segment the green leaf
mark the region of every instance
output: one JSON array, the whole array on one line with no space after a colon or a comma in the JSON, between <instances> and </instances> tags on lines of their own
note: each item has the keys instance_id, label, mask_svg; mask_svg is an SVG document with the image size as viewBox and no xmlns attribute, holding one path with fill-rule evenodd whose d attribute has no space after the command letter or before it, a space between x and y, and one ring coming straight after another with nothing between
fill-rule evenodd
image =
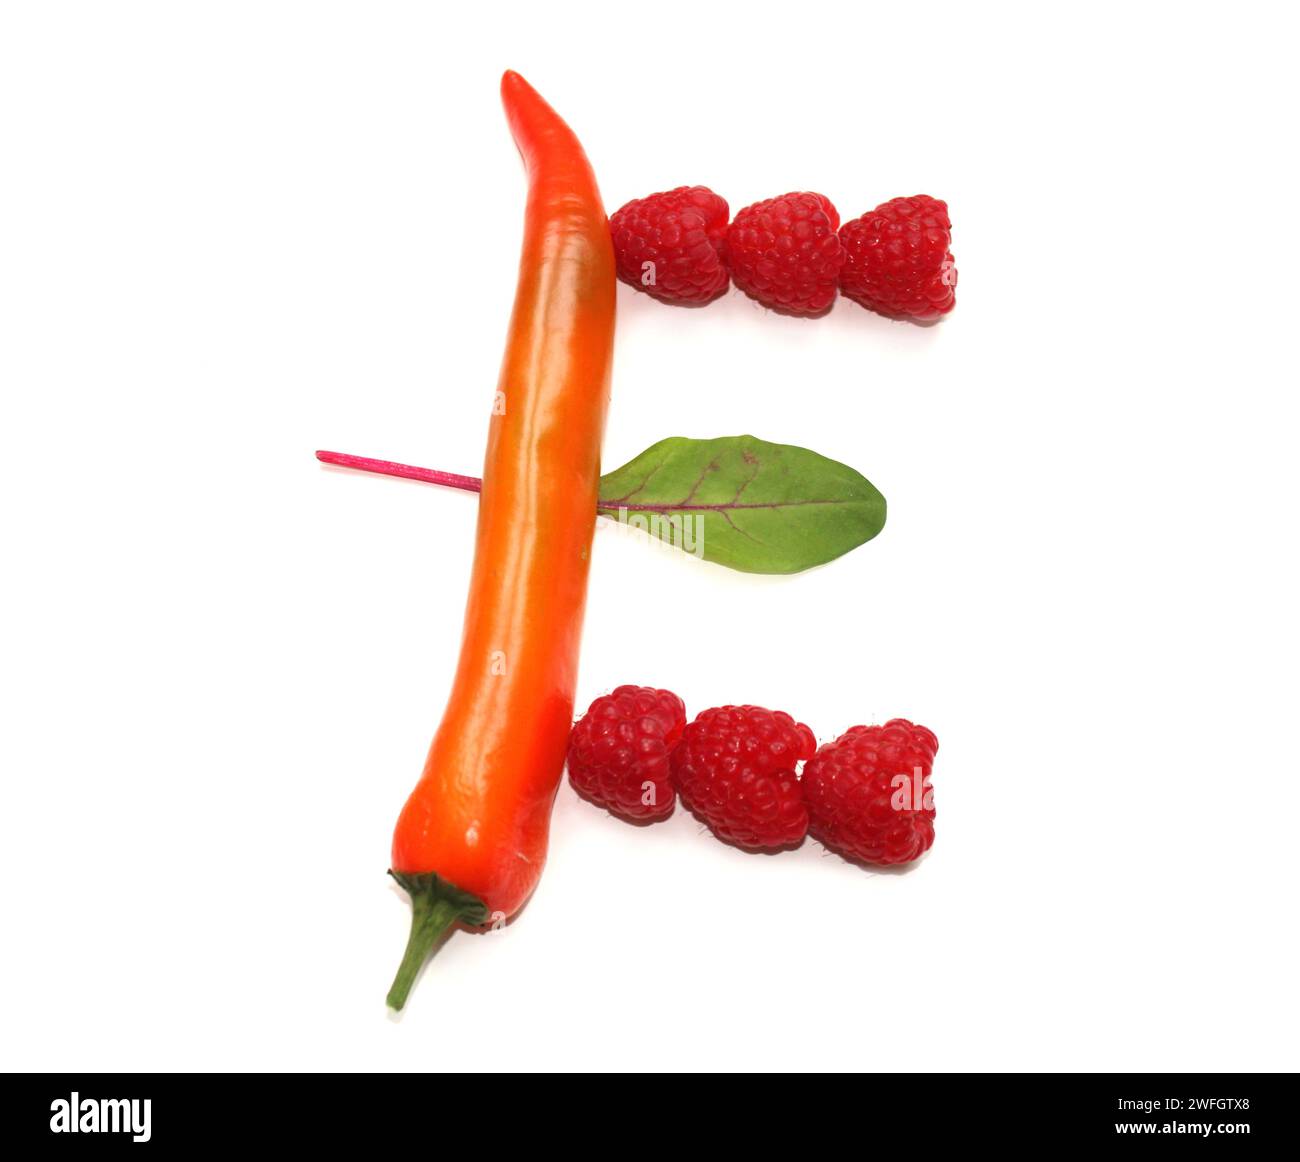
<instances>
[{"instance_id":1,"label":"green leaf","mask_svg":"<svg viewBox=\"0 0 1300 1162\"><path fill-rule=\"evenodd\" d=\"M856 470L801 447L772 443L748 435L701 440L673 437L658 442L625 465L601 477L599 513L641 529L707 560L745 572L782 574L798 572L832 560L874 537L885 524L886 502L881 493Z\"/></svg>"}]
</instances>

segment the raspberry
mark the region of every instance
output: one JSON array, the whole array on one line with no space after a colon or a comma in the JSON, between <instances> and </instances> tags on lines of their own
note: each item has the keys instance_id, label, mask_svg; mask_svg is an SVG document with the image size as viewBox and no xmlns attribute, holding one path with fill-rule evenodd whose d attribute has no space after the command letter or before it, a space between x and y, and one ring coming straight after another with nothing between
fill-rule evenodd
<instances>
[{"instance_id":1,"label":"raspberry","mask_svg":"<svg viewBox=\"0 0 1300 1162\"><path fill-rule=\"evenodd\" d=\"M955 303L956 270L951 250L951 226L946 203L925 195L896 198L845 224L839 232L845 255L839 283L844 294L869 309L894 317L931 321L950 311Z\"/></svg>"},{"instance_id":2,"label":"raspberry","mask_svg":"<svg viewBox=\"0 0 1300 1162\"><path fill-rule=\"evenodd\" d=\"M883 726L855 726L835 740L822 746L803 768L803 790L810 818L810 833L824 845L851 859L878 865L907 863L921 856L933 844L935 813L928 781L939 741L930 730L903 719L892 719Z\"/></svg>"},{"instance_id":3,"label":"raspberry","mask_svg":"<svg viewBox=\"0 0 1300 1162\"><path fill-rule=\"evenodd\" d=\"M667 303L702 305L724 293L728 285L728 273L721 255L729 214L728 202L704 186L678 188L628 202L611 217L610 223L619 279Z\"/></svg>"},{"instance_id":4,"label":"raspberry","mask_svg":"<svg viewBox=\"0 0 1300 1162\"><path fill-rule=\"evenodd\" d=\"M735 285L767 307L798 315L818 315L829 309L835 299L843 252L837 233L840 218L833 204L821 194L798 191L757 203L738 212L727 232L726 255Z\"/></svg>"},{"instance_id":5,"label":"raspberry","mask_svg":"<svg viewBox=\"0 0 1300 1162\"><path fill-rule=\"evenodd\" d=\"M703 711L687 726L671 759L673 780L684 804L722 839L753 850L797 846L807 833L808 817L795 771L796 763L811 756L817 746L810 728L795 722L790 715L753 706L726 706Z\"/></svg>"},{"instance_id":6,"label":"raspberry","mask_svg":"<svg viewBox=\"0 0 1300 1162\"><path fill-rule=\"evenodd\" d=\"M672 813L676 801L669 772L669 754L680 738L686 722L683 701L670 691L627 685L596 699L572 730L568 750L569 781L581 795L621 817L636 821L662 820Z\"/></svg>"}]
</instances>

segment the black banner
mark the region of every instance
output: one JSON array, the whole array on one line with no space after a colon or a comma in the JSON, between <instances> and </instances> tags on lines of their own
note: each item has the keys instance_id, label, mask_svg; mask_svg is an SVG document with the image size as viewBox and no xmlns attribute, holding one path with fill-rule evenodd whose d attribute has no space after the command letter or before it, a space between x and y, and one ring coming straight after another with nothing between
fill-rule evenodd
<instances>
[{"instance_id":1,"label":"black banner","mask_svg":"<svg viewBox=\"0 0 1300 1162\"><path fill-rule=\"evenodd\" d=\"M556 1131L565 1125L583 1136L595 1129L626 1142L690 1126L692 1135L707 1126L711 1095L729 1144L774 1144L765 1127L774 1122L792 1143L803 1124L809 1149L831 1133L860 1141L864 1154L889 1140L928 1149L936 1136L971 1142L1080 1146L1135 1142L1140 1150L1159 1142L1202 1143L1211 1150L1240 1151L1243 1146L1285 1146L1295 1138L1295 1075L1227 1074L902 1074L728 1079L724 1091L709 1081L675 1080L673 1075L613 1076L562 1079L554 1091L541 1075L520 1080L531 1091L514 1095L502 1077L392 1075L89 1074L85 1075L9 1075L0 1102L7 1139L56 1150L286 1145L295 1149L321 1146L333 1149L403 1141L427 1131L431 1151L451 1133L507 1134L525 1122L554 1149ZM555 1119L548 1122L539 1106L555 1101ZM531 1117L516 1120L510 1113L525 1102Z\"/></svg>"}]
</instances>

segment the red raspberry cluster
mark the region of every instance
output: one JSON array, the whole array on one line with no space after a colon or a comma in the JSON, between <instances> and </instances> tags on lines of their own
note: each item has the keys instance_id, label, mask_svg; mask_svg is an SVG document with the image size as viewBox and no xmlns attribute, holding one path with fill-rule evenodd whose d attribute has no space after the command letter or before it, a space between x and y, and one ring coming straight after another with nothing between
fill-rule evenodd
<instances>
[{"instance_id":1,"label":"red raspberry cluster","mask_svg":"<svg viewBox=\"0 0 1300 1162\"><path fill-rule=\"evenodd\" d=\"M594 701L570 733L567 762L571 783L580 795L633 822L663 819L673 812L675 799L669 771L669 755L681 738L686 721L683 700L665 690L625 685Z\"/></svg>"},{"instance_id":2,"label":"red raspberry cluster","mask_svg":"<svg viewBox=\"0 0 1300 1162\"><path fill-rule=\"evenodd\" d=\"M668 691L627 685L595 700L573 729L568 750L569 779L580 795L632 822L651 822L671 815L677 798L721 839L751 851L796 848L808 834L850 860L876 865L904 864L920 857L933 845L935 815L930 777L939 742L930 730L900 718L879 726L856 726L818 749L813 732L788 714L755 706L725 706L704 710L688 725L682 700Z\"/></svg>"},{"instance_id":3,"label":"red raspberry cluster","mask_svg":"<svg viewBox=\"0 0 1300 1162\"><path fill-rule=\"evenodd\" d=\"M796 316L817 316L828 312L839 292L877 313L925 322L945 315L955 304L956 269L951 249L951 224L945 202L923 195L893 199L841 226L837 209L823 194L795 191L741 209L728 224L728 202L705 186L681 187L628 202L609 219L620 279L668 304L703 305L725 293L729 281L763 305Z\"/></svg>"}]
</instances>

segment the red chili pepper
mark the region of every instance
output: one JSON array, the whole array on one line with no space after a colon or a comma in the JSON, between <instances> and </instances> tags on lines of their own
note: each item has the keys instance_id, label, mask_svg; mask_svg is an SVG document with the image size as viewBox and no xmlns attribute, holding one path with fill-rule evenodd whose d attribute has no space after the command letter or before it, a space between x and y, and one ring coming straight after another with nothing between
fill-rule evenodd
<instances>
[{"instance_id":1,"label":"red chili pepper","mask_svg":"<svg viewBox=\"0 0 1300 1162\"><path fill-rule=\"evenodd\" d=\"M410 941L387 1002L400 1009L426 955L456 922L474 925L515 914L533 891L546 860L550 816L572 722L574 690L600 470L600 449L608 398L615 315L615 266L607 220L591 167L574 133L521 76L507 71L500 87L507 117L527 170L529 189L519 279L485 460L474 563L459 663L451 696L419 781L400 815L392 846L392 873L412 896L413 922Z\"/></svg>"}]
</instances>

